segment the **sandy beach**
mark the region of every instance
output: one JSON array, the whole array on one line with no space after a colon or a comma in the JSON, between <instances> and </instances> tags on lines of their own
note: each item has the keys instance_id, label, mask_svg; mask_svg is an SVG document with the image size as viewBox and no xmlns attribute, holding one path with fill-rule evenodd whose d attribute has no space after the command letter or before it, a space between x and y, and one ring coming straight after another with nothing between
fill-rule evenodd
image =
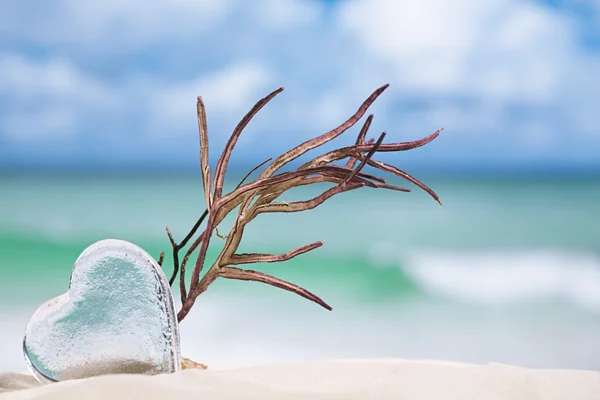
<instances>
[{"instance_id":1,"label":"sandy beach","mask_svg":"<svg viewBox=\"0 0 600 400\"><path fill-rule=\"evenodd\" d=\"M376 359L372 360L340 360L233 368L211 368L207 370L187 370L176 374L152 376L138 375L111 375L46 385L41 385L30 375L22 373L0 373L0 400L45 399L166 399L189 398L216 399L423 399L535 400L540 399L596 400L600 398L600 372L579 370L537 370L499 364L475 365L426 360L422 361L395 359Z\"/></svg>"}]
</instances>

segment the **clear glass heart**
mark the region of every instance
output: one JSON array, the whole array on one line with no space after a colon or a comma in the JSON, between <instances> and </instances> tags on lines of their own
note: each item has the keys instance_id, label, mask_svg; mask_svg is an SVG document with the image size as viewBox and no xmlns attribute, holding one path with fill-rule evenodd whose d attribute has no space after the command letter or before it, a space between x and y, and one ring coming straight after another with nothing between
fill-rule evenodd
<instances>
[{"instance_id":1,"label":"clear glass heart","mask_svg":"<svg viewBox=\"0 0 600 400\"><path fill-rule=\"evenodd\" d=\"M113 239L106 239L89 246L77 259L72 272L69 291L48 301L38 308L27 326L23 344L25 359L33 375L42 382L67 380L111 373L133 373L154 374L175 372L181 369L178 326L173 298L167 279L157 262L141 248L129 242Z\"/></svg>"}]
</instances>

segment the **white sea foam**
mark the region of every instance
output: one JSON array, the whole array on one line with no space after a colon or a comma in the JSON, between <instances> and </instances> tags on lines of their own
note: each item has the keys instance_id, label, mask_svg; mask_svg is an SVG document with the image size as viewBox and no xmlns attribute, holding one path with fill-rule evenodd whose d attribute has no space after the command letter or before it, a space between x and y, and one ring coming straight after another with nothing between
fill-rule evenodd
<instances>
[{"instance_id":1,"label":"white sea foam","mask_svg":"<svg viewBox=\"0 0 600 400\"><path fill-rule=\"evenodd\" d=\"M509 251L441 252L415 251L404 257L400 262L404 271L421 286L423 290L435 295L444 295L475 302L498 303L520 302L525 301L564 300L587 309L600 311L600 257L589 253L565 252L553 250L532 250L528 251Z\"/></svg>"}]
</instances>

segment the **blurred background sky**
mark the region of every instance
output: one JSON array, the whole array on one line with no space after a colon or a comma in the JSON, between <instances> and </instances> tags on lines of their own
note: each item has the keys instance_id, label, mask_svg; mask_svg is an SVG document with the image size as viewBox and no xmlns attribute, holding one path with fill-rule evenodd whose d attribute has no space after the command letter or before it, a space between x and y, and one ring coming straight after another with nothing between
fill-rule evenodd
<instances>
[{"instance_id":1,"label":"blurred background sky","mask_svg":"<svg viewBox=\"0 0 600 400\"><path fill-rule=\"evenodd\" d=\"M170 248L163 228L167 225L181 239L205 208L199 175L196 96L202 95L207 109L212 169L234 127L256 101L282 85L286 90L265 107L246 128L233 153L226 182L229 188L251 167L333 127L349 117L378 86L392 84L369 110L375 114L371 136L387 131L386 142L415 140L444 127L442 135L427 146L399 154L376 155L422 179L442 197L443 208L418 189L409 194L366 189L337 196L314 211L292 215L262 216L248 226L239 251L280 253L321 239L325 246L282 264L255 267L321 294L335 309L331 314L292 294L255 284L216 280L181 325L183 355L208 364L248 364L330 358L375 357L430 358L481 363L500 362L536 367L600 369L600 8L597 0L358 0L348 1L284 0L4 1L0 2L0 341L0 369L23 370L22 339L27 321L40 303L67 290L74 259L90 244L109 237L133 241L155 256ZM328 148L354 143L357 127L329 144ZM304 188L282 200L306 199L318 194L318 189ZM215 258L222 242L213 239L208 260Z\"/></svg>"},{"instance_id":2,"label":"blurred background sky","mask_svg":"<svg viewBox=\"0 0 600 400\"><path fill-rule=\"evenodd\" d=\"M447 133L424 154L406 155L416 165L438 170L600 170L600 3L594 0L471 0L443 1L361 0L345 1L323 0L193 1L177 0L80 2L75 0L58 0L51 3L4 0L0 6L0 169L5 170L195 170L196 164L195 96L202 95L207 106L213 157L219 152L238 119L260 98L281 85L287 90L259 115L242 138L232 161L234 166L246 166L329 129L347 117L377 87L388 82L392 86L375 104L374 132L387 130L389 140L416 139L445 126Z\"/></svg>"}]
</instances>

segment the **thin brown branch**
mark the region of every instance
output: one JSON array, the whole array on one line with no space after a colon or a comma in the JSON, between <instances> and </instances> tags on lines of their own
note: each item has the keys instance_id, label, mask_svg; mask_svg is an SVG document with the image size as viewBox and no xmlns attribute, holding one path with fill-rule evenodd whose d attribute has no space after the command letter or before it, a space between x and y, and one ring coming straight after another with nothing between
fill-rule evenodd
<instances>
[{"instance_id":1,"label":"thin brown branch","mask_svg":"<svg viewBox=\"0 0 600 400\"><path fill-rule=\"evenodd\" d=\"M339 185L345 180L346 176L340 176L333 174L324 173L323 175L319 176L312 177L304 179L297 183L294 187L297 187L315 184L316 183L333 183ZM362 184L368 187L377 188L382 184L355 177L351 182L352 183Z\"/></svg>"},{"instance_id":2,"label":"thin brown branch","mask_svg":"<svg viewBox=\"0 0 600 400\"><path fill-rule=\"evenodd\" d=\"M159 259L157 261L158 265L162 267L162 266L164 259L165 253L163 252L161 252L159 256Z\"/></svg>"},{"instance_id":3,"label":"thin brown branch","mask_svg":"<svg viewBox=\"0 0 600 400\"><path fill-rule=\"evenodd\" d=\"M251 183L242 186L230 193L223 196L214 207L215 211L217 211L231 201L236 201L238 205L241 201L241 196L257 189L266 188L271 192L276 185L283 184L296 178L319 174L324 171L332 170L332 166L319 166L317 167L294 171L281 173L267 178L258 179Z\"/></svg>"},{"instance_id":4,"label":"thin brown branch","mask_svg":"<svg viewBox=\"0 0 600 400\"><path fill-rule=\"evenodd\" d=\"M238 189L252 173L261 167L268 162L272 160L272 158L269 158L253 168L253 169L249 171L239 183L236 187L235 189Z\"/></svg>"},{"instance_id":5,"label":"thin brown branch","mask_svg":"<svg viewBox=\"0 0 600 400\"><path fill-rule=\"evenodd\" d=\"M186 266L188 261L190 257L202 242L204 237L204 233L198 237L188 249L181 264L180 271L181 269L180 276L180 292L183 305L187 299L187 294L185 282L185 278Z\"/></svg>"},{"instance_id":6,"label":"thin brown branch","mask_svg":"<svg viewBox=\"0 0 600 400\"><path fill-rule=\"evenodd\" d=\"M170 227L165 227L169 240L172 246L173 268L173 272L170 279L169 280L169 284L171 287L178 273L180 268L179 265L179 249L169 228Z\"/></svg>"},{"instance_id":7,"label":"thin brown branch","mask_svg":"<svg viewBox=\"0 0 600 400\"><path fill-rule=\"evenodd\" d=\"M208 214L208 209L206 209L201 216L196 222L188 234L184 239L178 246L181 249L186 246L189 240L193 237Z\"/></svg>"},{"instance_id":8,"label":"thin brown branch","mask_svg":"<svg viewBox=\"0 0 600 400\"><path fill-rule=\"evenodd\" d=\"M227 238L223 249L215 262L204 276L200 280L200 275L203 268L209 241L213 228L217 226L220 221L216 222L217 217L213 217L218 214L218 205L214 204L215 211L210 215L204 234L204 239L197 258L192 275L192 281L190 287L190 296L177 318L183 318L194 303L196 298L216 279L216 276L221 260L234 253L241 240L241 236L245 225L240 219L249 203L252 197L247 195L242 201L238 216ZM234 241L235 245L231 246Z\"/></svg>"},{"instance_id":9,"label":"thin brown branch","mask_svg":"<svg viewBox=\"0 0 600 400\"><path fill-rule=\"evenodd\" d=\"M327 182L339 184L345 179L352 170L342 167L334 165L327 165L315 170L305 170L306 172L315 173L302 176L297 176L273 186L269 193L261 195L261 198L255 203L258 205L266 204L274 200L287 190L293 187L309 185L309 184ZM372 181L383 184L387 183L383 178L360 172L352 180L353 183L363 183L368 186L373 187L378 187Z\"/></svg>"},{"instance_id":10,"label":"thin brown branch","mask_svg":"<svg viewBox=\"0 0 600 400\"><path fill-rule=\"evenodd\" d=\"M355 177L372 157L380 146L386 134L384 131L380 136L378 140L373 147L369 152L366 157L362 159L360 164L358 168L354 169L344 180L340 185L345 185Z\"/></svg>"},{"instance_id":11,"label":"thin brown branch","mask_svg":"<svg viewBox=\"0 0 600 400\"><path fill-rule=\"evenodd\" d=\"M418 180L407 173L393 166L386 164L382 162L371 160L367 160L368 164L379 169L392 173L416 185L425 191L441 205L441 201L435 192L427 186Z\"/></svg>"},{"instance_id":12,"label":"thin brown branch","mask_svg":"<svg viewBox=\"0 0 600 400\"><path fill-rule=\"evenodd\" d=\"M286 204L270 204L260 206L255 209L255 214L258 214L268 212L282 212L286 213L297 212L313 209L327 200L337 194L356 189L357 189L366 185L362 183L355 183L349 184L343 186L339 185L329 189L320 195L310 200L293 202Z\"/></svg>"},{"instance_id":13,"label":"thin brown branch","mask_svg":"<svg viewBox=\"0 0 600 400\"><path fill-rule=\"evenodd\" d=\"M398 186L386 184L377 184L375 185L379 188L386 189L403 192L411 192L411 190L410 189Z\"/></svg>"},{"instance_id":14,"label":"thin brown branch","mask_svg":"<svg viewBox=\"0 0 600 400\"><path fill-rule=\"evenodd\" d=\"M250 281L254 281L264 283L279 288L295 293L298 295L316 303L330 311L333 309L319 297L305 289L299 286L263 273L251 270L244 270L232 267L224 267L219 272L218 276L229 279Z\"/></svg>"},{"instance_id":15,"label":"thin brown branch","mask_svg":"<svg viewBox=\"0 0 600 400\"><path fill-rule=\"evenodd\" d=\"M205 210L201 216L196 222L184 239L181 243L177 244L174 239L173 235L168 227L166 227L167 234L173 249L173 259L174 269L171 277L169 280L169 284L171 287L175 280L177 275L180 270L179 257L179 251L184 248L192 237L193 237L208 214L208 210ZM184 271L182 268L181 272L183 275Z\"/></svg>"},{"instance_id":16,"label":"thin brown branch","mask_svg":"<svg viewBox=\"0 0 600 400\"><path fill-rule=\"evenodd\" d=\"M364 143L366 144L349 146L334 150L317 157L310 161L302 165L299 169L304 169L317 167L349 157L359 158L362 153L370 151L373 148L374 144L370 143ZM429 143L439 136L440 132L444 129L440 129L424 138L415 141L385 144L381 144L378 148L377 152L391 152L406 151L423 146Z\"/></svg>"},{"instance_id":17,"label":"thin brown branch","mask_svg":"<svg viewBox=\"0 0 600 400\"><path fill-rule=\"evenodd\" d=\"M230 157L237 141L243 130L254 116L272 99L278 94L282 92L284 88L279 88L271 93L267 96L259 101L244 117L236 127L227 144L218 162L215 173L215 181L214 185L215 189L214 198L215 201L221 197L225 174Z\"/></svg>"},{"instance_id":18,"label":"thin brown branch","mask_svg":"<svg viewBox=\"0 0 600 400\"><path fill-rule=\"evenodd\" d=\"M186 299L182 304L182 308L177 315L178 322L181 322L189 312L193 306L198 296L204 292L217 277L218 269L211 268L194 286L190 285L190 289L189 294Z\"/></svg>"},{"instance_id":19,"label":"thin brown branch","mask_svg":"<svg viewBox=\"0 0 600 400\"><path fill-rule=\"evenodd\" d=\"M375 115L371 114L367 117L367 118L360 131L355 144L359 145L363 144L367 133L370 126ZM351 157L347 162L344 168L353 169L358 159Z\"/></svg>"},{"instance_id":20,"label":"thin brown branch","mask_svg":"<svg viewBox=\"0 0 600 400\"><path fill-rule=\"evenodd\" d=\"M275 254L250 253L234 254L228 258L228 265L235 265L255 263L266 263L281 262L289 260L297 256L308 252L322 246L324 242L318 241L313 243L300 247L286 253L274 255Z\"/></svg>"},{"instance_id":21,"label":"thin brown branch","mask_svg":"<svg viewBox=\"0 0 600 400\"><path fill-rule=\"evenodd\" d=\"M206 230L190 248L186 254L180 268L177 262L175 264L175 269L170 281L171 286L179 269L181 269L180 284L180 291L182 295L182 302L184 297L186 297L185 278L185 267L189 258L202 242L202 237L210 235L206 232L212 232L212 227L218 225L221 221L220 219L216 223L211 223L209 219L209 226L207 226ZM198 285L199 275L202 270L204 259L208 245L206 245L205 248L201 248L196 265L195 265L192 277L192 285ZM181 250L187 243L195 233L204 219L205 219L209 212L207 208L201 217L197 222L192 230L184 240L178 247L177 251ZM254 168L241 180L236 189L241 185L250 174L272 159L268 159ZM224 240L226 237L219 234L217 229L217 236ZM178 261L178 255L174 255L174 259ZM169 239L173 239L171 235Z\"/></svg>"},{"instance_id":22,"label":"thin brown branch","mask_svg":"<svg viewBox=\"0 0 600 400\"><path fill-rule=\"evenodd\" d=\"M206 256L211 237L215 226L215 213L211 212L208 217L207 225L203 234L203 239L200 244L199 252L192 273L190 287L190 293L192 295L198 291L194 289L198 286L198 285ZM188 296L192 298L190 302L196 301L194 296ZM214 209L214 203L213 206Z\"/></svg>"},{"instance_id":23,"label":"thin brown branch","mask_svg":"<svg viewBox=\"0 0 600 400\"><path fill-rule=\"evenodd\" d=\"M167 233L168 237L173 248L177 247L177 245L170 230L168 226L164 228L165 229Z\"/></svg>"},{"instance_id":24,"label":"thin brown branch","mask_svg":"<svg viewBox=\"0 0 600 400\"><path fill-rule=\"evenodd\" d=\"M238 211L238 215L234 224L226 240L226 242L221 253L214 264L220 267L229 263L229 258L234 254L240 243L242 238L243 232L247 223L251 220L251 218L247 211L253 196L246 196L240 206Z\"/></svg>"},{"instance_id":25,"label":"thin brown branch","mask_svg":"<svg viewBox=\"0 0 600 400\"><path fill-rule=\"evenodd\" d=\"M373 182L367 179L362 178L358 174L354 176L349 179L347 174L343 175L338 172L328 171L322 173L321 176L326 177L332 178L341 186L347 185L348 183L357 184L362 184L369 187L376 188L378 187L378 182Z\"/></svg>"},{"instance_id":26,"label":"thin brown branch","mask_svg":"<svg viewBox=\"0 0 600 400\"><path fill-rule=\"evenodd\" d=\"M362 117L377 98L389 85L386 84L373 92L363 103L356 112L356 113L343 123L336 128L316 138L307 141L276 158L263 172L259 177L262 178L270 176L284 165L299 157L308 151L324 144L332 140L343 133L354 125Z\"/></svg>"},{"instance_id":27,"label":"thin brown branch","mask_svg":"<svg viewBox=\"0 0 600 400\"><path fill-rule=\"evenodd\" d=\"M189 312L198 296L205 291L208 287L217 277L220 270L220 262L229 255L233 254L239 244L245 223L241 222L239 216L243 214L244 210L250 200L247 196L242 203L239 214L223 249L215 262L200 280L200 274L203 268L203 264L208 246L208 242L214 225L213 213L210 217L203 235L204 239L193 271L189 294L182 306L182 308L178 314L178 321L181 321ZM231 243L236 242L234 247ZM239 231L239 235L234 234Z\"/></svg>"},{"instance_id":28,"label":"thin brown branch","mask_svg":"<svg viewBox=\"0 0 600 400\"><path fill-rule=\"evenodd\" d=\"M209 210L211 206L211 180L209 162L208 134L207 129L207 123L205 107L202 99L199 95L197 99L197 114L200 142L200 159L202 178L205 200Z\"/></svg>"},{"instance_id":29,"label":"thin brown branch","mask_svg":"<svg viewBox=\"0 0 600 400\"><path fill-rule=\"evenodd\" d=\"M221 239L227 239L228 235L226 235L224 236L219 233L218 227L216 227L215 230L216 235Z\"/></svg>"},{"instance_id":30,"label":"thin brown branch","mask_svg":"<svg viewBox=\"0 0 600 400\"><path fill-rule=\"evenodd\" d=\"M425 145L436 139L443 130L443 127L433 133L421 139L409 142L392 143L388 144L383 144L379 147L378 152L393 152L404 151L414 149ZM373 145L369 144L358 145L357 148L360 151L369 151Z\"/></svg>"},{"instance_id":31,"label":"thin brown branch","mask_svg":"<svg viewBox=\"0 0 600 400\"><path fill-rule=\"evenodd\" d=\"M256 207L270 203L291 187L302 186L314 183L329 182L339 184L345 179L352 170L333 165L329 165L291 173L278 174L271 178L264 179L271 179L262 185L256 186L252 190L258 194L256 187L260 187L264 186L268 188L268 192L261 191L260 197L255 204ZM379 187L369 180L384 184L386 180L369 174L359 173L352 180L353 183L361 183L371 187ZM230 209L239 204L239 200L233 200L236 201L224 207L224 209Z\"/></svg>"},{"instance_id":32,"label":"thin brown branch","mask_svg":"<svg viewBox=\"0 0 600 400\"><path fill-rule=\"evenodd\" d=\"M381 183L386 183L386 180L380 177L370 174L362 172L357 172L356 176L362 178L375 181ZM352 169L344 167L340 167L335 165L329 165L325 166L328 167L334 170L338 170L340 171L347 176L347 174L352 172Z\"/></svg>"}]
</instances>

